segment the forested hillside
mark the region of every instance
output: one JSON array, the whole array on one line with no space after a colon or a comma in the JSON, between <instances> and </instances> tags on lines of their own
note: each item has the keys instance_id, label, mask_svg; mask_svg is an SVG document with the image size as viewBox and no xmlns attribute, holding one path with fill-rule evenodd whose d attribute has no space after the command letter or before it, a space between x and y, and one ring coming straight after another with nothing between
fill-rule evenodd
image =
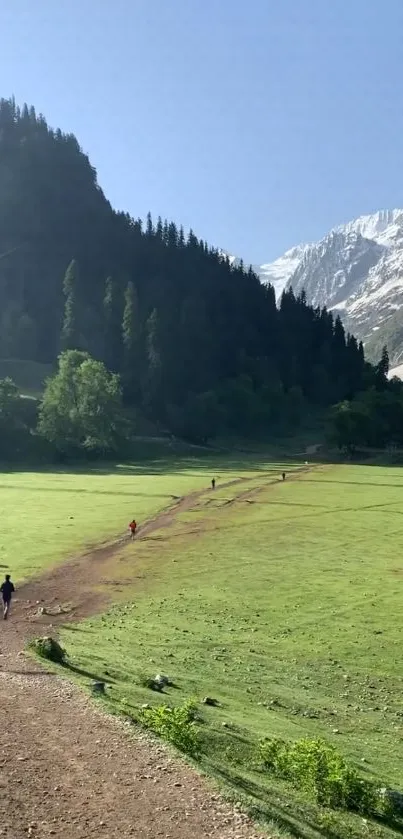
<instances>
[{"instance_id":1,"label":"forested hillside","mask_svg":"<svg viewBox=\"0 0 403 839\"><path fill-rule=\"evenodd\" d=\"M125 404L155 423L195 439L206 439L221 430L248 433L281 426L295 425L309 408L328 406L370 386L374 373L364 360L363 349L325 309L307 307L304 292L296 299L291 290L284 293L278 309L272 286L264 287L250 268L232 267L214 248L171 222L148 217L144 225L126 214L114 212L98 184L96 173L74 136L50 129L44 117L26 106L19 110L13 100L0 100L0 356L52 363L63 349L79 349L104 362L109 369L122 375Z\"/></svg>"}]
</instances>

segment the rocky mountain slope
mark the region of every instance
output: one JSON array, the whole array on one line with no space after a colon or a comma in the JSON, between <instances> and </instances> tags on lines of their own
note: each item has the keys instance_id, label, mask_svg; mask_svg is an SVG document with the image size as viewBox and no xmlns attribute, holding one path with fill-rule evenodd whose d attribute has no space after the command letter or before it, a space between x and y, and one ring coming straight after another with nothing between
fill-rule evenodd
<instances>
[{"instance_id":1,"label":"rocky mountain slope","mask_svg":"<svg viewBox=\"0 0 403 839\"><path fill-rule=\"evenodd\" d=\"M273 284L278 295L291 285L297 295L304 289L309 302L315 305L324 305L341 315L346 328L364 342L368 358L377 358L384 342L389 346L392 365L398 365L403 359L403 209L383 210L371 215L364 216L332 230L320 242L295 247L273 262L255 267L263 282Z\"/></svg>"}]
</instances>

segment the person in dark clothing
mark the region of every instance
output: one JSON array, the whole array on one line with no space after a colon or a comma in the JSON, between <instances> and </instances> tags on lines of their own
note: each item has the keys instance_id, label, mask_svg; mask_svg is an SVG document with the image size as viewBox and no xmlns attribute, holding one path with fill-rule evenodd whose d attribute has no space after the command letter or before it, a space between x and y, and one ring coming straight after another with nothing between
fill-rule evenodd
<instances>
[{"instance_id":1,"label":"person in dark clothing","mask_svg":"<svg viewBox=\"0 0 403 839\"><path fill-rule=\"evenodd\" d=\"M284 471L282 474L282 480L285 481L286 475L286 474Z\"/></svg>"},{"instance_id":2,"label":"person in dark clothing","mask_svg":"<svg viewBox=\"0 0 403 839\"><path fill-rule=\"evenodd\" d=\"M214 477L211 482L212 489L214 490L215 488L216 481Z\"/></svg>"},{"instance_id":3,"label":"person in dark clothing","mask_svg":"<svg viewBox=\"0 0 403 839\"><path fill-rule=\"evenodd\" d=\"M11 581L9 573L7 574L4 581L0 587L1 594L3 603L3 617L5 621L9 613L12 596L15 591L15 587Z\"/></svg>"}]
</instances>

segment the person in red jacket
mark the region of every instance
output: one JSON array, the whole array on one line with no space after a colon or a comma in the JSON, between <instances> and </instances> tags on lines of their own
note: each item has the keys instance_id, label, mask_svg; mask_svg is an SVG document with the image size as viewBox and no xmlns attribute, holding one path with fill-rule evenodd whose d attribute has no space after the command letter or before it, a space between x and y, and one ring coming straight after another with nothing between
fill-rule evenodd
<instances>
[{"instance_id":1,"label":"person in red jacket","mask_svg":"<svg viewBox=\"0 0 403 839\"><path fill-rule=\"evenodd\" d=\"M137 524L134 518L130 523L129 525L130 535L131 533L131 538L134 539L137 527Z\"/></svg>"}]
</instances>

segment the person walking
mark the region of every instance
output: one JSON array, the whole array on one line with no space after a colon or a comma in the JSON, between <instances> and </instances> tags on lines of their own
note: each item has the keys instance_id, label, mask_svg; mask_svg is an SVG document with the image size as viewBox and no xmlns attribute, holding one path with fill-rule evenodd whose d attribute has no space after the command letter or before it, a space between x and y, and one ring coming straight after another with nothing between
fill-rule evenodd
<instances>
[{"instance_id":1,"label":"person walking","mask_svg":"<svg viewBox=\"0 0 403 839\"><path fill-rule=\"evenodd\" d=\"M7 574L4 581L0 587L3 605L3 619L6 620L8 616L10 608L11 602L12 597L15 591L14 583L13 585L9 574Z\"/></svg>"},{"instance_id":2,"label":"person walking","mask_svg":"<svg viewBox=\"0 0 403 839\"><path fill-rule=\"evenodd\" d=\"M132 539L136 538L135 537L137 527L137 523L135 519L134 519L130 522L129 527L131 538Z\"/></svg>"},{"instance_id":3,"label":"person walking","mask_svg":"<svg viewBox=\"0 0 403 839\"><path fill-rule=\"evenodd\" d=\"M216 481L214 477L211 482L212 489L214 490L215 489Z\"/></svg>"}]
</instances>

